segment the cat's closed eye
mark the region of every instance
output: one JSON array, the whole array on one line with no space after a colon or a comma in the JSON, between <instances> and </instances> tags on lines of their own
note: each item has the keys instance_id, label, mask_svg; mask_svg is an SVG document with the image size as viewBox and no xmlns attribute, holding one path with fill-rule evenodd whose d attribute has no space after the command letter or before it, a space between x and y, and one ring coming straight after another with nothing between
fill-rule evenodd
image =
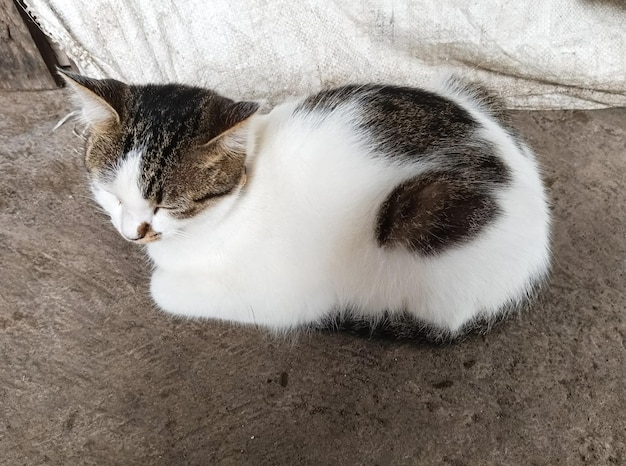
<instances>
[{"instance_id":1,"label":"cat's closed eye","mask_svg":"<svg viewBox=\"0 0 626 466\"><path fill-rule=\"evenodd\" d=\"M229 189L228 191L215 193L213 192L197 197L181 201L177 203L161 204L154 207L153 211L153 215L162 210L174 215L183 212L194 209L196 204L203 204L210 200L222 197L233 192Z\"/></svg>"},{"instance_id":2,"label":"cat's closed eye","mask_svg":"<svg viewBox=\"0 0 626 466\"><path fill-rule=\"evenodd\" d=\"M179 209L179 208L175 206L171 206L157 205L153 210L153 215L156 215L158 211L162 210L169 211L174 211Z\"/></svg>"},{"instance_id":3,"label":"cat's closed eye","mask_svg":"<svg viewBox=\"0 0 626 466\"><path fill-rule=\"evenodd\" d=\"M221 194L209 193L208 194L193 199L191 200L195 203L203 203L209 200L220 196L225 194Z\"/></svg>"},{"instance_id":4,"label":"cat's closed eye","mask_svg":"<svg viewBox=\"0 0 626 466\"><path fill-rule=\"evenodd\" d=\"M204 195L191 199L195 203L203 203L212 199L216 199L227 195L232 193L232 191L231 187L228 188L221 192L211 192Z\"/></svg>"}]
</instances>

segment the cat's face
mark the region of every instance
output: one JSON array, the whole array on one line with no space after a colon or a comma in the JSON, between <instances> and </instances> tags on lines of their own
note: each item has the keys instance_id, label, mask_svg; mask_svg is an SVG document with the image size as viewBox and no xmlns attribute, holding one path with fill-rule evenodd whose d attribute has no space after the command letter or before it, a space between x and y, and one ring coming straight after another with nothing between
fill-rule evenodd
<instances>
[{"instance_id":1,"label":"cat's face","mask_svg":"<svg viewBox=\"0 0 626 466\"><path fill-rule=\"evenodd\" d=\"M234 102L208 90L179 85L160 85L130 86L115 80L97 80L73 74L63 73L81 109L82 118L89 127L85 158L95 199L108 213L114 226L125 239L139 243L145 243L181 234L190 221L209 210L217 211L226 204L226 200L236 195L245 182L245 133L242 123L258 109L257 104L249 102Z\"/></svg>"}]
</instances>

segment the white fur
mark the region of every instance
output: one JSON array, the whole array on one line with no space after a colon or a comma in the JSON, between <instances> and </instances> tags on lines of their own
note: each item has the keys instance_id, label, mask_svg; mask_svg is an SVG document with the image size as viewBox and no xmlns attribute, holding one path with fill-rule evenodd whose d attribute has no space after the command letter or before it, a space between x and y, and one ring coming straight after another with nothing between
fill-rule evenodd
<instances>
[{"instance_id":1,"label":"white fur","mask_svg":"<svg viewBox=\"0 0 626 466\"><path fill-rule=\"evenodd\" d=\"M121 235L128 240L136 240L139 236L138 229L142 223L154 224L159 222L153 213L154 208L142 197L138 181L140 173L141 150L133 150L123 157L113 172L103 181L95 181L92 185L92 191L96 200L110 215L112 223Z\"/></svg>"},{"instance_id":2,"label":"white fur","mask_svg":"<svg viewBox=\"0 0 626 466\"><path fill-rule=\"evenodd\" d=\"M154 231L161 232L164 238L146 246L155 266L151 287L152 297L162 309L177 314L256 324L280 331L319 321L330 311L347 307L361 315L374 319L384 311L406 311L452 334L474 318L495 316L507 304L519 302L527 293L531 284L545 275L549 261L549 215L537 165L529 149L521 148L472 98L449 85L436 90L465 107L484 127L484 137L495 143L514 180L497 198L503 213L474 240L435 256L424 257L401 248L382 248L377 245L374 230L379 206L395 186L429 168L425 166L391 164L383 158L371 156L364 134L356 134L339 112L325 121L316 121L314 114L292 116L296 103L283 104L268 114L252 116L249 123L248 182L244 189L197 217L182 223L164 215L150 218L134 180L138 158L131 154L121 166L115 182L95 189L97 200L109 211L117 229L130 239L132 227L126 228L127 222L152 221ZM106 199L101 188L113 192L114 198ZM115 195L123 204L115 206Z\"/></svg>"}]
</instances>

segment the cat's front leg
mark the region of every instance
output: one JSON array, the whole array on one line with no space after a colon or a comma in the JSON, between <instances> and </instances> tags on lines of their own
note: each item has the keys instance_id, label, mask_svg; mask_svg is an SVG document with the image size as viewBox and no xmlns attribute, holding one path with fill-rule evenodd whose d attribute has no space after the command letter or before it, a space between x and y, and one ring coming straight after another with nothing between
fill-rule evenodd
<instances>
[{"instance_id":1,"label":"cat's front leg","mask_svg":"<svg viewBox=\"0 0 626 466\"><path fill-rule=\"evenodd\" d=\"M151 280L150 292L155 303L163 310L170 313L184 315L189 314L185 310L189 307L185 295L189 294L186 285L182 283L177 274L158 268L153 273Z\"/></svg>"},{"instance_id":2,"label":"cat's front leg","mask_svg":"<svg viewBox=\"0 0 626 466\"><path fill-rule=\"evenodd\" d=\"M251 323L255 322L254 314L242 298L242 294L236 290L232 283L226 283L217 276L209 276L202 274L184 274L172 272L163 269L157 268L152 275L150 291L153 299L158 306L165 311L173 314L190 317L199 317L212 318L237 322Z\"/></svg>"}]
</instances>

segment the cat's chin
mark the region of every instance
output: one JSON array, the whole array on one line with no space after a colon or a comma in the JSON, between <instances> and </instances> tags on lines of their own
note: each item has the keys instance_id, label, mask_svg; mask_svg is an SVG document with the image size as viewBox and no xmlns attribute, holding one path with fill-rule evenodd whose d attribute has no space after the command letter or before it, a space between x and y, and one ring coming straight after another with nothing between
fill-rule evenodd
<instances>
[{"instance_id":1,"label":"cat's chin","mask_svg":"<svg viewBox=\"0 0 626 466\"><path fill-rule=\"evenodd\" d=\"M129 242L134 243L132 244L144 245L148 244L153 243L160 240L162 238L162 234L160 233L154 233L139 239L129 239L122 235L121 236Z\"/></svg>"},{"instance_id":2,"label":"cat's chin","mask_svg":"<svg viewBox=\"0 0 626 466\"><path fill-rule=\"evenodd\" d=\"M153 242L158 241L161 239L161 235L156 235L149 238L144 238L134 241L134 243L140 244L144 245L143 244L155 243Z\"/></svg>"},{"instance_id":3,"label":"cat's chin","mask_svg":"<svg viewBox=\"0 0 626 466\"><path fill-rule=\"evenodd\" d=\"M155 242L161 239L162 235L159 233L155 233L155 234L136 240L132 241L137 244L143 245Z\"/></svg>"}]
</instances>

